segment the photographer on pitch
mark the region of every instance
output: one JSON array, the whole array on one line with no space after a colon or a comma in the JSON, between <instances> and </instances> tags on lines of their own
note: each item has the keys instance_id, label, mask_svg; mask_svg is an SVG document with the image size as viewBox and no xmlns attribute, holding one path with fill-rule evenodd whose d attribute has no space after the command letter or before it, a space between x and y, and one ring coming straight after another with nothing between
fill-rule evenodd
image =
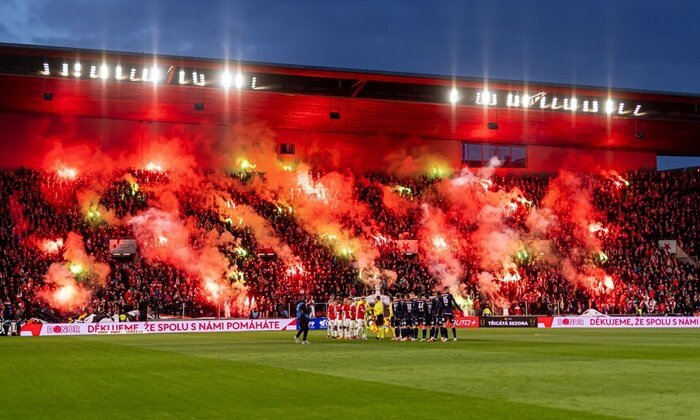
<instances>
[{"instance_id":1,"label":"photographer on pitch","mask_svg":"<svg viewBox=\"0 0 700 420\"><path fill-rule=\"evenodd\" d=\"M307 337L309 329L310 314L312 310L313 302L311 299L308 303L303 299L297 303L296 308L296 314L298 327L298 331L295 337L295 341L297 344L300 342L299 337L303 334L302 344L309 344Z\"/></svg>"}]
</instances>

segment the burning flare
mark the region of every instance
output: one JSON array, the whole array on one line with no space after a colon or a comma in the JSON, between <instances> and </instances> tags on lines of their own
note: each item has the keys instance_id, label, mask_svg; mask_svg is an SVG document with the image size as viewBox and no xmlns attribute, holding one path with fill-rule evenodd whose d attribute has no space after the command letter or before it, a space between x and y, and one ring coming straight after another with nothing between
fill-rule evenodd
<instances>
[{"instance_id":1,"label":"burning flare","mask_svg":"<svg viewBox=\"0 0 700 420\"><path fill-rule=\"evenodd\" d=\"M163 172L163 170L162 166L152 161L149 161L146 166L145 168L147 171L154 172Z\"/></svg>"},{"instance_id":2,"label":"burning flare","mask_svg":"<svg viewBox=\"0 0 700 420\"><path fill-rule=\"evenodd\" d=\"M41 242L40 247L42 250L48 254L55 254L59 252L63 246L63 238L59 238L55 240L45 239Z\"/></svg>"},{"instance_id":3,"label":"burning flare","mask_svg":"<svg viewBox=\"0 0 700 420\"><path fill-rule=\"evenodd\" d=\"M77 169L70 167L64 166L60 166L56 171L59 177L64 179L73 180L77 178L78 173Z\"/></svg>"}]
</instances>

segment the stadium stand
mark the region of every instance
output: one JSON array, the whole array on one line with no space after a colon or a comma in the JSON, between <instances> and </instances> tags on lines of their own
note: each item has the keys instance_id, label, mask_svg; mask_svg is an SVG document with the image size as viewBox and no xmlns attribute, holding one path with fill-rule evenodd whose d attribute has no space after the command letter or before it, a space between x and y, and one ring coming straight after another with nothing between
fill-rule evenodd
<instances>
[{"instance_id":1,"label":"stadium stand","mask_svg":"<svg viewBox=\"0 0 700 420\"><path fill-rule=\"evenodd\" d=\"M51 172L21 169L0 171L0 293L6 316L58 320L94 314L123 314L148 304L151 313L193 316L216 316L217 307L199 282L190 281L193 275L166 262L141 258L113 258L109 251L109 238L131 238L131 228L126 224L94 223L84 217L76 197L91 184L92 175L83 175L68 181ZM700 174L699 170L666 172L639 171L622 174L629 185L621 188L602 176L590 176L594 189L593 205L616 232L602 237L606 272L616 280L613 292L600 293L566 280L557 266L535 258L517 267L519 281L499 283L500 303L513 314L579 314L590 308L613 314L690 314L700 312L697 259L678 259L659 246L658 240L676 240L678 248L693 256L700 254L700 207ZM250 206L269 223L278 239L289 247L303 268L290 274L288 264L273 255L267 255L251 230L221 221L215 209L188 186L176 190L180 213L204 232L214 229L231 232L244 252L223 252L244 276L248 294L242 306L234 308L234 316L283 316L300 295L312 296L316 301L327 301L330 296L356 296L373 291L363 283L351 259L338 257L320 237L306 230L293 214L281 212L274 202L243 186L229 191L233 200ZM109 275L84 307L61 311L50 307L42 297L50 264L64 260L61 254L36 245L41 238L64 238L72 231L82 236L86 252L110 267ZM364 206L389 238L415 238L419 233L420 207L400 214L383 204L381 189L399 184L411 191L411 200L419 200L435 187L435 180L427 177L399 178L384 174L368 174L356 183L352 204ZM133 182L143 185L167 185L169 174L135 170L98 175L108 183L98 203L119 218L146 210L153 193L133 188ZM438 284L421 256L402 253L393 241L379 244L377 266L395 273L395 279L382 279L383 290L389 293L428 293ZM493 188L519 188L535 206L540 204L553 177L531 175L493 176ZM471 311L477 314L496 303L478 290L478 269L467 254L459 257L465 271L459 280ZM508 222L516 230L523 223L516 214ZM572 247L564 235L557 247ZM204 237L189 237L194 248ZM348 219L346 227L361 230Z\"/></svg>"}]
</instances>

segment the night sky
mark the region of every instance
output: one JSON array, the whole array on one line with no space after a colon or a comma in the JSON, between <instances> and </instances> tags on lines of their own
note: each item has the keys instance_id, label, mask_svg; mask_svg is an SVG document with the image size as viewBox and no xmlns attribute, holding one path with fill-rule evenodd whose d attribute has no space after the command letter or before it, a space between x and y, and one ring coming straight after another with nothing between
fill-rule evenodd
<instances>
[{"instance_id":1,"label":"night sky","mask_svg":"<svg viewBox=\"0 0 700 420\"><path fill-rule=\"evenodd\" d=\"M278 1L130 0L110 1L88 0L3 0L0 4L0 42L22 43L235 59L281 63L479 77L691 93L700 94L700 0L571 0L397 1Z\"/></svg>"}]
</instances>

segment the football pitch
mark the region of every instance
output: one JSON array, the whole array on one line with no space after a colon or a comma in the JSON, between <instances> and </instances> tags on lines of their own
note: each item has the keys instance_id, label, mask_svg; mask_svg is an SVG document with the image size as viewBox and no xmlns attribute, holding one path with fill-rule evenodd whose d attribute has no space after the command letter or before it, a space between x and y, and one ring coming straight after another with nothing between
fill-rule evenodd
<instances>
[{"instance_id":1,"label":"football pitch","mask_svg":"<svg viewBox=\"0 0 700 420\"><path fill-rule=\"evenodd\" d=\"M0 338L2 392L0 396L0 418L288 418L480 418L579 418L602 417L651 418L700 418L700 330L566 330L544 329L480 329L460 331L460 341L443 343L326 340L324 332L312 332L310 346L294 345L291 332L186 334L123 336L15 338Z\"/></svg>"}]
</instances>

